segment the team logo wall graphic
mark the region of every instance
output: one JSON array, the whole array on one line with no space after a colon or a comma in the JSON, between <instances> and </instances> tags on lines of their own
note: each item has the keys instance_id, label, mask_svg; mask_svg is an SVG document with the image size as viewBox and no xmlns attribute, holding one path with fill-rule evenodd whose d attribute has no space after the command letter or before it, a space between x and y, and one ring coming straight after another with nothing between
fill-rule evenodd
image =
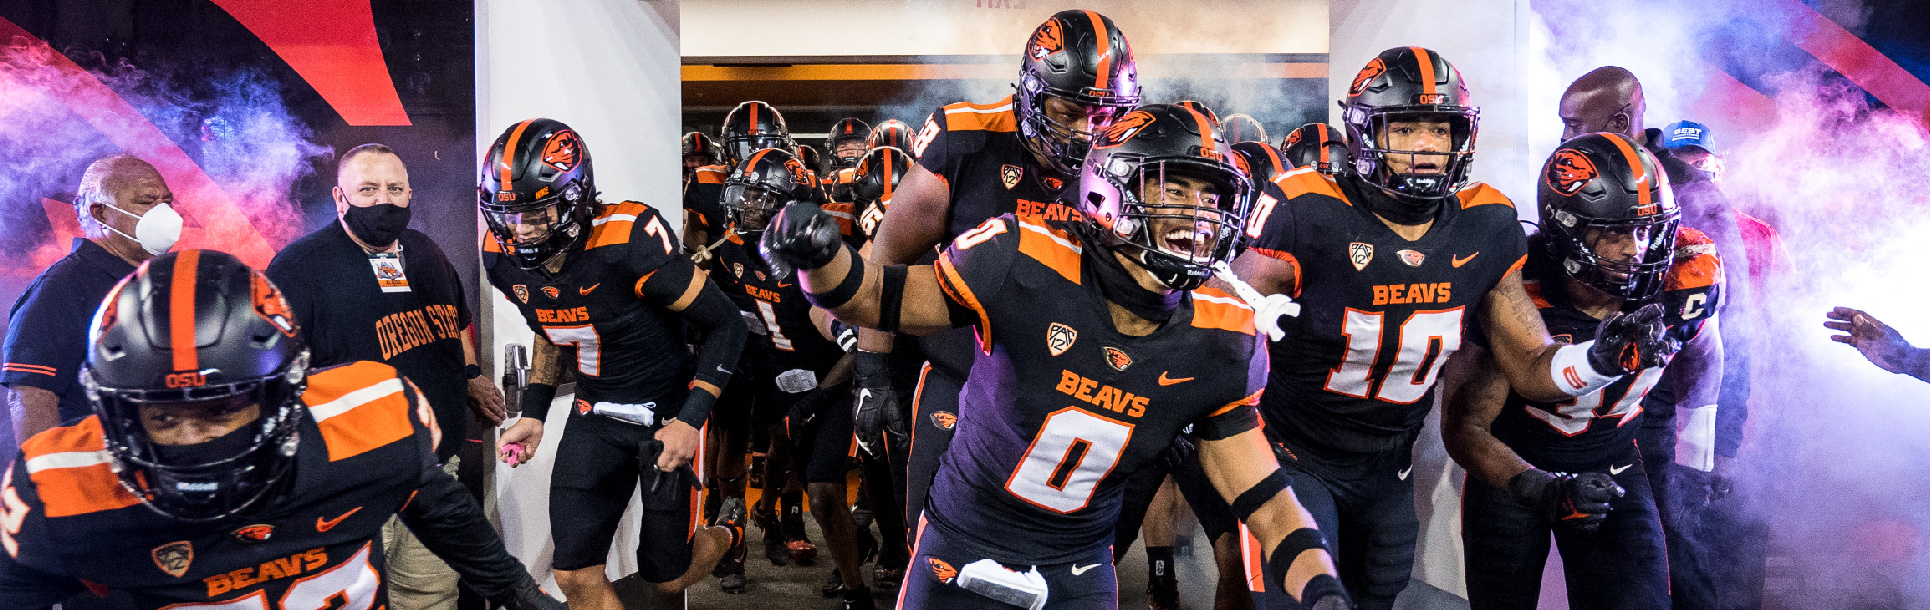
<instances>
[{"instance_id":1,"label":"team logo wall graphic","mask_svg":"<svg viewBox=\"0 0 1930 610\"><path fill-rule=\"evenodd\" d=\"M1387 68L1382 59L1377 57L1371 61L1356 75L1350 87L1349 95L1358 95L1364 91L1373 80L1385 73Z\"/></svg>"},{"instance_id":2,"label":"team logo wall graphic","mask_svg":"<svg viewBox=\"0 0 1930 610\"><path fill-rule=\"evenodd\" d=\"M1373 256L1374 247L1370 244L1358 242L1354 242L1349 244L1349 260L1357 270L1364 270L1364 267L1368 265Z\"/></svg>"},{"instance_id":3,"label":"team logo wall graphic","mask_svg":"<svg viewBox=\"0 0 1930 610\"><path fill-rule=\"evenodd\" d=\"M190 541L177 541L162 545L153 549L151 555L155 565L170 576L178 578L184 576L188 571L194 558L194 550Z\"/></svg>"},{"instance_id":4,"label":"team logo wall graphic","mask_svg":"<svg viewBox=\"0 0 1930 610\"><path fill-rule=\"evenodd\" d=\"M579 164L581 156L581 141L573 130L563 130L558 132L546 143L542 157L543 162L560 171L569 171Z\"/></svg>"},{"instance_id":5,"label":"team logo wall graphic","mask_svg":"<svg viewBox=\"0 0 1930 610\"><path fill-rule=\"evenodd\" d=\"M1066 325L1054 322L1048 327L1048 343L1049 353L1053 356L1061 355L1072 347L1077 337L1077 331Z\"/></svg>"},{"instance_id":6,"label":"team logo wall graphic","mask_svg":"<svg viewBox=\"0 0 1930 610\"><path fill-rule=\"evenodd\" d=\"M1587 182L1597 177L1599 172L1592 162L1580 152L1573 149L1560 149L1548 163L1544 178L1549 187L1564 196L1571 196L1578 192Z\"/></svg>"}]
</instances>

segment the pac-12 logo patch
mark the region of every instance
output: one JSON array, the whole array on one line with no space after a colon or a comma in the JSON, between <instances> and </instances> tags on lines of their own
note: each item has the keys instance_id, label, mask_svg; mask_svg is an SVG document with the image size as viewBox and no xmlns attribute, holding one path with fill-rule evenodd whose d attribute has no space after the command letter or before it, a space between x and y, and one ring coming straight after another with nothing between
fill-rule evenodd
<instances>
[{"instance_id":1,"label":"pac-12 logo patch","mask_svg":"<svg viewBox=\"0 0 1930 610\"><path fill-rule=\"evenodd\" d=\"M1108 365L1118 371L1123 372L1133 363L1132 358L1124 351L1114 347L1106 346L1103 351Z\"/></svg>"},{"instance_id":2,"label":"pac-12 logo patch","mask_svg":"<svg viewBox=\"0 0 1930 610\"><path fill-rule=\"evenodd\" d=\"M1349 244L1349 259L1352 264L1358 271L1363 269L1368 265L1372 258L1374 249L1372 244L1358 242L1354 242Z\"/></svg>"},{"instance_id":3,"label":"pac-12 logo patch","mask_svg":"<svg viewBox=\"0 0 1930 610\"><path fill-rule=\"evenodd\" d=\"M1049 353L1053 356L1060 356L1072 347L1077 337L1077 331L1066 325L1055 322L1048 327L1048 343Z\"/></svg>"},{"instance_id":4,"label":"pac-12 logo patch","mask_svg":"<svg viewBox=\"0 0 1930 610\"><path fill-rule=\"evenodd\" d=\"M1022 168L1015 165L1006 164L1001 166L1001 176L1004 186L1008 189L1014 188L1020 181L1022 177Z\"/></svg>"},{"instance_id":5,"label":"pac-12 logo patch","mask_svg":"<svg viewBox=\"0 0 1930 610\"><path fill-rule=\"evenodd\" d=\"M931 414L932 423L941 429L950 430L954 428L958 419L956 415L950 412L944 411L936 411Z\"/></svg>"},{"instance_id":6,"label":"pac-12 logo patch","mask_svg":"<svg viewBox=\"0 0 1930 610\"><path fill-rule=\"evenodd\" d=\"M179 578L187 573L194 558L194 550L191 542L185 540L168 543L155 548L150 552L154 562L162 571L173 577Z\"/></svg>"}]
</instances>

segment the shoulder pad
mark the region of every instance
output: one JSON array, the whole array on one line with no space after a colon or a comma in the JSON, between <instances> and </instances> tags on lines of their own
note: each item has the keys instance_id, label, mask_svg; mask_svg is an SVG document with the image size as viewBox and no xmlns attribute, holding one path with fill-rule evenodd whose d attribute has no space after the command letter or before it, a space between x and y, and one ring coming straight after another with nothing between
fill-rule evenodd
<instances>
[{"instance_id":1,"label":"shoulder pad","mask_svg":"<svg viewBox=\"0 0 1930 610\"><path fill-rule=\"evenodd\" d=\"M698 168L694 171L695 182L702 184L723 184L728 176L729 171L724 165L709 165Z\"/></svg>"},{"instance_id":2,"label":"shoulder pad","mask_svg":"<svg viewBox=\"0 0 1930 610\"><path fill-rule=\"evenodd\" d=\"M1664 282L1664 290L1689 290L1721 284L1724 280L1723 267L1713 241L1700 231L1687 227L1679 227L1673 263Z\"/></svg>"},{"instance_id":3,"label":"shoulder pad","mask_svg":"<svg viewBox=\"0 0 1930 610\"><path fill-rule=\"evenodd\" d=\"M593 219L591 233L585 249L593 249L604 246L626 244L630 242L632 229L639 221L647 223L656 216L656 212L647 205L632 201L626 201L616 204L608 205Z\"/></svg>"},{"instance_id":4,"label":"shoulder pad","mask_svg":"<svg viewBox=\"0 0 1930 610\"><path fill-rule=\"evenodd\" d=\"M50 429L37 434L21 445L22 458L47 517L57 518L117 509L139 504L140 500L122 486L112 467L112 458L105 448L104 433L97 416L90 416L72 425Z\"/></svg>"},{"instance_id":5,"label":"shoulder pad","mask_svg":"<svg viewBox=\"0 0 1930 610\"><path fill-rule=\"evenodd\" d=\"M1018 129L1012 97L1008 96L1000 100L986 104L961 102L943 106L945 131L971 131L1014 132Z\"/></svg>"},{"instance_id":6,"label":"shoulder pad","mask_svg":"<svg viewBox=\"0 0 1930 610\"><path fill-rule=\"evenodd\" d=\"M1046 266L1074 284L1081 283L1081 264L1082 246L1067 232L1044 222L1043 217L1028 215L1020 215L1013 217L1018 229L1018 251Z\"/></svg>"},{"instance_id":7,"label":"shoulder pad","mask_svg":"<svg viewBox=\"0 0 1930 610\"><path fill-rule=\"evenodd\" d=\"M409 418L409 402L404 394L405 382L392 367L378 362L360 361L310 373L302 399L319 428L331 462L349 458L409 437L415 430Z\"/></svg>"},{"instance_id":8,"label":"shoulder pad","mask_svg":"<svg viewBox=\"0 0 1930 610\"><path fill-rule=\"evenodd\" d=\"M1331 176L1320 173L1310 167L1291 171L1276 177L1272 184L1281 191L1283 202L1299 198L1304 195L1317 195L1329 197L1351 206L1351 203Z\"/></svg>"},{"instance_id":9,"label":"shoulder pad","mask_svg":"<svg viewBox=\"0 0 1930 610\"><path fill-rule=\"evenodd\" d=\"M1191 292L1194 299L1194 312L1191 325L1200 328L1215 329L1241 333L1248 335L1255 335L1254 322L1255 313L1244 301L1216 288L1204 287Z\"/></svg>"},{"instance_id":10,"label":"shoulder pad","mask_svg":"<svg viewBox=\"0 0 1930 610\"><path fill-rule=\"evenodd\" d=\"M1514 205L1511 200L1499 191L1484 183L1476 182L1455 193L1462 209L1466 209L1484 205L1497 204L1513 209Z\"/></svg>"}]
</instances>

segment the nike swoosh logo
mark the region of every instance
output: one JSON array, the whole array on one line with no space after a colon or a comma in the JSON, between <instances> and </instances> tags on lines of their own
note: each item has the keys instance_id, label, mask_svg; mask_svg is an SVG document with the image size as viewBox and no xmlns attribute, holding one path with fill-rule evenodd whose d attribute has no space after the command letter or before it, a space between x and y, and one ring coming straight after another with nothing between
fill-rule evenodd
<instances>
[{"instance_id":1,"label":"nike swoosh logo","mask_svg":"<svg viewBox=\"0 0 1930 610\"><path fill-rule=\"evenodd\" d=\"M1406 480L1410 474L1412 470L1413 466L1412 465L1398 472L1397 475L1400 480Z\"/></svg>"},{"instance_id":2,"label":"nike swoosh logo","mask_svg":"<svg viewBox=\"0 0 1930 610\"><path fill-rule=\"evenodd\" d=\"M1163 370L1157 381L1160 386L1168 386L1193 380L1196 378L1194 377L1178 378L1169 378L1166 371Z\"/></svg>"},{"instance_id":3,"label":"nike swoosh logo","mask_svg":"<svg viewBox=\"0 0 1930 610\"><path fill-rule=\"evenodd\" d=\"M793 285L782 282L778 282L777 285L778 288L787 288Z\"/></svg>"},{"instance_id":4,"label":"nike swoosh logo","mask_svg":"<svg viewBox=\"0 0 1930 610\"><path fill-rule=\"evenodd\" d=\"M344 520L359 511L362 507L357 507L333 519L325 520L317 516L316 527L317 532L322 533L327 532Z\"/></svg>"},{"instance_id":5,"label":"nike swoosh logo","mask_svg":"<svg viewBox=\"0 0 1930 610\"><path fill-rule=\"evenodd\" d=\"M1090 564L1083 566L1075 566L1071 568L1072 575L1077 576L1082 574L1102 564L1094 563L1096 564Z\"/></svg>"},{"instance_id":6,"label":"nike swoosh logo","mask_svg":"<svg viewBox=\"0 0 1930 610\"><path fill-rule=\"evenodd\" d=\"M587 288L579 288L579 294L582 296L586 296L592 292L601 285L599 283L591 286Z\"/></svg>"},{"instance_id":7,"label":"nike swoosh logo","mask_svg":"<svg viewBox=\"0 0 1930 610\"><path fill-rule=\"evenodd\" d=\"M1611 466L1608 470L1611 475L1618 475L1632 466L1631 464L1619 467L1615 467Z\"/></svg>"},{"instance_id":8,"label":"nike swoosh logo","mask_svg":"<svg viewBox=\"0 0 1930 610\"><path fill-rule=\"evenodd\" d=\"M1479 252L1475 252L1464 257L1455 256L1451 262L1452 267L1458 268L1462 266L1467 262L1478 256Z\"/></svg>"}]
</instances>

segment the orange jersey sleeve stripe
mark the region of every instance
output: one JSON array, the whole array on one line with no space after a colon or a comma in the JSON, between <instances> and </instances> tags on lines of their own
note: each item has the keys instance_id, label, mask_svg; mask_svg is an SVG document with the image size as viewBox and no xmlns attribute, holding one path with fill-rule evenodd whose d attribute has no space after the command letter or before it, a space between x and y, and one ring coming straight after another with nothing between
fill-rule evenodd
<instances>
[{"instance_id":1,"label":"orange jersey sleeve stripe","mask_svg":"<svg viewBox=\"0 0 1930 610\"><path fill-rule=\"evenodd\" d=\"M591 233L586 247L591 249L604 246L626 244L631 238L631 233L638 215L648 208L644 204L626 201L615 205L607 206L592 222Z\"/></svg>"},{"instance_id":2,"label":"orange jersey sleeve stripe","mask_svg":"<svg viewBox=\"0 0 1930 610\"><path fill-rule=\"evenodd\" d=\"M1222 415L1242 406L1257 405L1264 390L1264 388L1257 390L1252 394L1230 403L1216 410L1207 416L1212 417Z\"/></svg>"},{"instance_id":3,"label":"orange jersey sleeve stripe","mask_svg":"<svg viewBox=\"0 0 1930 610\"><path fill-rule=\"evenodd\" d=\"M1515 261L1503 275L1505 276L1509 274L1520 272L1524 267L1528 256L1524 254Z\"/></svg>"},{"instance_id":4,"label":"orange jersey sleeve stripe","mask_svg":"<svg viewBox=\"0 0 1930 610\"><path fill-rule=\"evenodd\" d=\"M34 365L8 362L0 366L0 370L15 371L40 374L50 376L57 376L57 370L52 366Z\"/></svg>"},{"instance_id":5,"label":"orange jersey sleeve stripe","mask_svg":"<svg viewBox=\"0 0 1930 610\"><path fill-rule=\"evenodd\" d=\"M1317 194L1329 196L1351 205L1351 203L1333 180L1329 177L1307 168L1303 168L1283 175L1275 179L1275 183L1282 191L1286 201L1307 194Z\"/></svg>"},{"instance_id":6,"label":"orange jersey sleeve stripe","mask_svg":"<svg viewBox=\"0 0 1930 610\"><path fill-rule=\"evenodd\" d=\"M1297 298L1300 293L1300 279L1302 275L1301 265L1293 254L1283 251L1254 247L1249 247L1249 250L1264 256L1287 262L1291 268L1293 291L1289 296Z\"/></svg>"},{"instance_id":7,"label":"orange jersey sleeve stripe","mask_svg":"<svg viewBox=\"0 0 1930 610\"><path fill-rule=\"evenodd\" d=\"M1194 292L1194 312L1191 325L1200 328L1222 330L1250 335L1254 334L1254 312L1237 299L1214 288L1203 288Z\"/></svg>"},{"instance_id":8,"label":"orange jersey sleeve stripe","mask_svg":"<svg viewBox=\"0 0 1930 610\"><path fill-rule=\"evenodd\" d=\"M989 337L991 320L987 311L965 283L954 267L948 251L939 256L937 265L935 266L941 288L957 301L964 304L978 315L980 325L978 331L980 337ZM980 340L980 348L990 355L990 342Z\"/></svg>"},{"instance_id":9,"label":"orange jersey sleeve stripe","mask_svg":"<svg viewBox=\"0 0 1930 610\"><path fill-rule=\"evenodd\" d=\"M21 446L27 471L36 488L47 517L57 518L122 508L138 504L139 500L122 486L112 469L111 460L105 449L104 434L97 416L90 416L73 425L50 429L31 438Z\"/></svg>"},{"instance_id":10,"label":"orange jersey sleeve stripe","mask_svg":"<svg viewBox=\"0 0 1930 610\"><path fill-rule=\"evenodd\" d=\"M1497 190L1484 183L1479 183L1457 193L1456 197L1460 200L1462 210L1482 205L1499 204L1513 209L1514 205L1511 200Z\"/></svg>"},{"instance_id":11,"label":"orange jersey sleeve stripe","mask_svg":"<svg viewBox=\"0 0 1930 610\"><path fill-rule=\"evenodd\" d=\"M319 427L331 461L346 459L406 438L414 432L407 400L403 394L405 383L390 366L364 361L324 371L310 376L307 389L302 398Z\"/></svg>"},{"instance_id":12,"label":"orange jersey sleeve stripe","mask_svg":"<svg viewBox=\"0 0 1930 610\"><path fill-rule=\"evenodd\" d=\"M944 107L946 131L986 131L1006 133L1017 131L1016 116L1012 109L1012 98L1009 96L998 101L987 104L976 104L965 102L951 104Z\"/></svg>"},{"instance_id":13,"label":"orange jersey sleeve stripe","mask_svg":"<svg viewBox=\"0 0 1930 610\"><path fill-rule=\"evenodd\" d=\"M1081 284L1081 249L1073 244L1070 235L1038 223L1036 217L1024 217L1019 219L1019 251L1043 264L1074 284Z\"/></svg>"}]
</instances>

